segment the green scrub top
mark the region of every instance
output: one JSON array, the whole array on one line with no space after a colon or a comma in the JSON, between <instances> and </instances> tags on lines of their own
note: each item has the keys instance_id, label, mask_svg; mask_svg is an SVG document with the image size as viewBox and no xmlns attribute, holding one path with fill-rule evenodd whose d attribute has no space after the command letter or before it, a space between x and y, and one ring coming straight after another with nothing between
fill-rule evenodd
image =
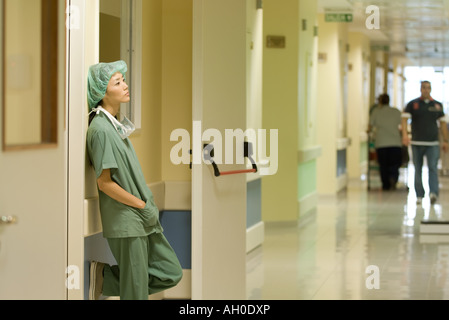
<instances>
[{"instance_id":1,"label":"green scrub top","mask_svg":"<svg viewBox=\"0 0 449 320\"><path fill-rule=\"evenodd\" d=\"M99 112L95 117L88 128L87 137L87 150L97 178L101 175L102 171L106 169L111 169L111 179L128 192L146 202L145 209L140 209L129 206L115 200L99 190L99 197L100 209L104 238L118 238L139 237L148 235L154 233L161 233L163 230L159 220L159 211L154 202L153 195L146 182L139 162L136 154L131 142L128 138L122 139L109 119L103 112Z\"/></svg>"}]
</instances>

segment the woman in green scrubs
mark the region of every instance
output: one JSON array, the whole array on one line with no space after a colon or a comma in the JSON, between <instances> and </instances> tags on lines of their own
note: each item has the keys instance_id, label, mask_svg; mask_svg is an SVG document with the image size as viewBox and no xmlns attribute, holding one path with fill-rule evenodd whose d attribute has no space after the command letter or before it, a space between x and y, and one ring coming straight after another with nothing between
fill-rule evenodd
<instances>
[{"instance_id":1,"label":"woman in green scrubs","mask_svg":"<svg viewBox=\"0 0 449 320\"><path fill-rule=\"evenodd\" d=\"M96 174L103 232L118 265L114 266L94 261L90 264L90 276L89 299L95 300L101 296L118 296L122 299L147 300L149 295L175 286L182 279L182 269L174 251L163 234L163 230L159 220L159 211L154 202L153 195L146 182L134 149L128 137L134 129L132 122L121 123L116 119L121 103L129 102L130 98L125 78L127 66L123 60L110 63L100 63L90 67L88 78L88 99L90 114L90 122L87 134L87 151Z\"/></svg>"}]
</instances>

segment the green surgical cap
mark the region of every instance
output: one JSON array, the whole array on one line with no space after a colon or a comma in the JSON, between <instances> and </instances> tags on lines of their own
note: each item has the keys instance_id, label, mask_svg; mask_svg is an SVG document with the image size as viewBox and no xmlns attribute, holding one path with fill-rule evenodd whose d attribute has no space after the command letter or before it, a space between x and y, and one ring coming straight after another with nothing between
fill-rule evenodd
<instances>
[{"instance_id":1,"label":"green surgical cap","mask_svg":"<svg viewBox=\"0 0 449 320\"><path fill-rule=\"evenodd\" d=\"M100 101L104 98L108 84L111 78L115 73L119 72L125 77L127 70L127 65L125 61L119 60L119 61L108 63L100 63L93 65L89 68L88 77L87 91L89 111L96 107Z\"/></svg>"}]
</instances>

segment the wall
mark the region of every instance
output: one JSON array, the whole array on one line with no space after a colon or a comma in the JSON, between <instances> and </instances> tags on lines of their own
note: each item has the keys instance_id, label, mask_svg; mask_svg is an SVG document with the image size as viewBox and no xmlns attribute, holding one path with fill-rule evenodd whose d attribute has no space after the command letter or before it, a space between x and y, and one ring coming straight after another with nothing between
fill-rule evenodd
<instances>
[{"instance_id":1,"label":"wall","mask_svg":"<svg viewBox=\"0 0 449 320\"><path fill-rule=\"evenodd\" d=\"M317 137L318 142L322 147L322 155L317 162L317 189L320 194L334 194L346 186L346 150L348 142L346 138L347 130L347 60L346 56L347 40L347 25L340 23L333 23L325 22L323 14L318 14L319 28L319 52L320 56L318 64L318 79L319 87L317 91L317 112L320 116L317 120L318 124Z\"/></svg>"},{"instance_id":2,"label":"wall","mask_svg":"<svg viewBox=\"0 0 449 320\"><path fill-rule=\"evenodd\" d=\"M367 146L368 138L367 134L369 105L370 63L369 59L370 53L370 42L366 35L359 33L350 33L348 37L349 50L348 55L348 86L349 90L348 109L348 133L351 143L348 149L348 174L349 178L361 179L362 174L367 174L367 159L368 151Z\"/></svg>"},{"instance_id":3,"label":"wall","mask_svg":"<svg viewBox=\"0 0 449 320\"><path fill-rule=\"evenodd\" d=\"M317 1L305 0L299 1L299 21L301 22L299 36L300 43L299 48L298 101L298 154L297 175L298 192L297 196L299 217L301 217L316 207L318 199L317 188L317 160L321 154L321 148L317 143L317 107L316 103L317 81L318 34L317 7Z\"/></svg>"},{"instance_id":4,"label":"wall","mask_svg":"<svg viewBox=\"0 0 449 320\"><path fill-rule=\"evenodd\" d=\"M286 43L285 48L270 48L265 44L264 50L263 111L263 127L267 129L272 128L279 129L279 167L276 175L264 177L262 183L262 214L264 221L285 221L296 222L300 216L315 208L318 200L317 187L317 159L321 154L321 148L317 140L317 56L318 52L317 15L317 1L303 0L299 1L284 0L282 1L264 1L264 40L269 36L284 36Z\"/></svg>"},{"instance_id":5,"label":"wall","mask_svg":"<svg viewBox=\"0 0 449 320\"><path fill-rule=\"evenodd\" d=\"M390 99L390 104L402 110L405 106L406 102L403 100L405 99L404 94L404 82L405 82L403 61L397 57L393 57L392 61L394 82L393 83L393 95Z\"/></svg>"},{"instance_id":6,"label":"wall","mask_svg":"<svg viewBox=\"0 0 449 320\"><path fill-rule=\"evenodd\" d=\"M161 82L162 86L161 115L161 131L160 135L161 143L161 166L162 180L167 181L191 181L191 171L188 165L174 165L170 159L170 151L173 145L170 141L170 135L172 131L178 128L186 129L191 135L192 129L192 9L192 0L163 0L162 5L162 73Z\"/></svg>"},{"instance_id":7,"label":"wall","mask_svg":"<svg viewBox=\"0 0 449 320\"><path fill-rule=\"evenodd\" d=\"M277 174L264 177L262 181L262 217L264 221L296 221L298 217L298 205L297 201L298 189L298 164L297 160L298 144L298 79L299 57L298 49L299 41L299 2L295 0L263 0L264 14L263 36L265 41L267 36L284 36L286 43L285 48L268 48L264 45L263 58L263 129L279 129L278 154L279 164Z\"/></svg>"},{"instance_id":8,"label":"wall","mask_svg":"<svg viewBox=\"0 0 449 320\"><path fill-rule=\"evenodd\" d=\"M162 35L161 31L162 25L162 0L146 0L142 2L142 78L142 116L142 129L130 138L138 155L147 183L162 181L162 140L161 136L162 124L162 112L161 108L162 100Z\"/></svg>"},{"instance_id":9,"label":"wall","mask_svg":"<svg viewBox=\"0 0 449 320\"><path fill-rule=\"evenodd\" d=\"M121 45L120 47L121 39L121 23L120 19L121 13L121 0L104 0L100 2L100 32L99 55L99 61L104 62L113 62L121 59L120 53Z\"/></svg>"},{"instance_id":10,"label":"wall","mask_svg":"<svg viewBox=\"0 0 449 320\"><path fill-rule=\"evenodd\" d=\"M192 117L191 113L192 101L192 1L178 0L152 0L143 2L142 49L142 129L131 137L134 146L141 162L142 168L146 178L149 183L160 181L191 181L191 172L188 165L174 165L170 158L170 150L177 142L170 142L170 135L173 130L179 128L192 132Z\"/></svg>"},{"instance_id":11,"label":"wall","mask_svg":"<svg viewBox=\"0 0 449 320\"><path fill-rule=\"evenodd\" d=\"M377 103L377 99L379 95L386 92L387 88L387 84L386 80L387 74L385 71L385 65L388 65L388 57L383 50L376 49L371 51L371 70L370 93L370 106Z\"/></svg>"}]
</instances>

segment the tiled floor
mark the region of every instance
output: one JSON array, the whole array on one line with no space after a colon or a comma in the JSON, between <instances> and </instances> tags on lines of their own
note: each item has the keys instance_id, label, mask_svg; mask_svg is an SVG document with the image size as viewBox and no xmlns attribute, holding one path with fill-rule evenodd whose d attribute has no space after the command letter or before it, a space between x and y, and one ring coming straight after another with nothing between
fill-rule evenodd
<instances>
[{"instance_id":1,"label":"tiled floor","mask_svg":"<svg viewBox=\"0 0 449 320\"><path fill-rule=\"evenodd\" d=\"M413 187L413 166L407 169L402 169L402 181L411 188L392 191L367 190L367 181L349 181L347 188L334 196L320 196L317 210L301 219L299 225L266 224L264 244L248 255L247 288L248 299L299 300L372 300L378 299L415 300L427 299L438 300L449 299L449 233L445 235L425 234L420 233L421 219L449 220L449 176L440 176L440 199L435 205L431 205L428 197L424 198L421 205L417 205ZM427 181L427 171L425 167L423 179Z\"/></svg>"}]
</instances>

